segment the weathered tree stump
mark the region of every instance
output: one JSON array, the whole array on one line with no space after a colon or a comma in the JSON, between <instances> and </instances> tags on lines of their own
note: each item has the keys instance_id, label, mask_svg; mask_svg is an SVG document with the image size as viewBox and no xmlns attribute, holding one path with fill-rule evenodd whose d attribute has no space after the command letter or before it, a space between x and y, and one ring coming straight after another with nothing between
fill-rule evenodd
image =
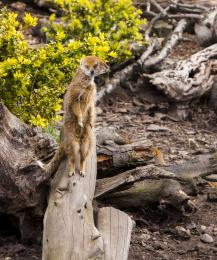
<instances>
[{"instance_id":1,"label":"weathered tree stump","mask_svg":"<svg viewBox=\"0 0 217 260\"><path fill-rule=\"evenodd\" d=\"M105 209L100 209L98 217L98 230L94 222L92 202L94 195L96 176L96 147L94 144L86 168L86 175L83 179L78 173L71 177L68 176L67 168L67 159L63 160L54 178L51 183L51 187L48 204L44 219L43 248L43 260L66 260L73 259L77 260L98 259L127 259L130 241L130 236L132 228L132 221L126 214L117 210L111 208ZM120 222L116 223L116 219L109 218L117 214ZM124 258L113 258L116 254ZM122 238L125 241L123 253L123 247ZM95 140L94 136L91 137Z\"/></svg>"}]
</instances>

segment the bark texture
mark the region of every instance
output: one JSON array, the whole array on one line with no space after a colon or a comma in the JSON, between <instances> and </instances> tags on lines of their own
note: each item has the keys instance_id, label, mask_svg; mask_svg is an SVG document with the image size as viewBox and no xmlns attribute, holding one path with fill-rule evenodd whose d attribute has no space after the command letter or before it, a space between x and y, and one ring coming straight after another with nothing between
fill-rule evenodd
<instances>
[{"instance_id":1,"label":"bark texture","mask_svg":"<svg viewBox=\"0 0 217 260\"><path fill-rule=\"evenodd\" d=\"M54 178L51 183L51 187L48 204L44 219L43 248L43 260L74 259L94 259L103 255L103 241L99 234L99 233L94 224L93 215L92 200L94 192L96 177L96 155L94 147L89 158L87 165L85 178L82 177L76 172L75 176L69 177L67 169L67 159L63 160Z\"/></svg>"},{"instance_id":2,"label":"bark texture","mask_svg":"<svg viewBox=\"0 0 217 260\"><path fill-rule=\"evenodd\" d=\"M119 208L129 209L130 208L140 208L148 204L152 204L156 203L162 205L171 205L182 213L184 214L195 211L196 207L189 196L197 194L197 184L201 182L201 178L212 174L217 174L217 155L216 153L209 155L202 155L197 157L193 160L180 165L175 165L158 167L151 165L136 168L122 173L112 177L98 180L96 188L95 198L113 205Z\"/></svg>"},{"instance_id":3,"label":"bark texture","mask_svg":"<svg viewBox=\"0 0 217 260\"><path fill-rule=\"evenodd\" d=\"M73 177L68 177L67 166L67 159L63 160L52 182L48 204L44 219L43 248L43 260L64 260L73 259L77 260L98 259L104 259L108 260L117 259L127 259L132 228L132 221L126 214L112 208L100 209L97 220L98 230L94 222L92 202L94 194L96 179L96 147L94 144L86 168L86 175L83 179L77 172ZM114 215L118 217L119 223L114 219ZM123 258L114 258L117 256ZM125 241L123 245L122 239ZM95 140L94 136L91 137Z\"/></svg>"},{"instance_id":4,"label":"bark texture","mask_svg":"<svg viewBox=\"0 0 217 260\"><path fill-rule=\"evenodd\" d=\"M41 169L37 163L37 160L46 161L48 158L53 156L56 146L56 144L47 135L43 134L36 128L32 128L21 122L13 115L9 111L1 102L0 104L0 176L0 214L4 214L11 215L18 222L18 226L22 239L26 240L34 238L38 231L35 223L36 219L42 217L43 215L46 204L46 191L47 187L46 182L48 177Z\"/></svg>"},{"instance_id":5,"label":"bark texture","mask_svg":"<svg viewBox=\"0 0 217 260\"><path fill-rule=\"evenodd\" d=\"M149 75L144 73L144 76L149 78L152 84L162 91L168 96L174 100L179 101L186 101L194 99L192 98L197 98L201 96L211 89L213 85L214 81L214 76L212 72L212 67L215 62L211 60L217 57L217 44L213 45L194 54L189 59L177 61L171 69L166 69L160 72L154 73Z\"/></svg>"},{"instance_id":6,"label":"bark texture","mask_svg":"<svg viewBox=\"0 0 217 260\"><path fill-rule=\"evenodd\" d=\"M150 147L151 149L151 142L146 139L131 144L119 145L113 143L108 145L97 145L97 165L98 169L100 172L100 177L104 176L104 177L110 174L115 172L123 167L136 166L147 164L153 156L151 156Z\"/></svg>"}]
</instances>

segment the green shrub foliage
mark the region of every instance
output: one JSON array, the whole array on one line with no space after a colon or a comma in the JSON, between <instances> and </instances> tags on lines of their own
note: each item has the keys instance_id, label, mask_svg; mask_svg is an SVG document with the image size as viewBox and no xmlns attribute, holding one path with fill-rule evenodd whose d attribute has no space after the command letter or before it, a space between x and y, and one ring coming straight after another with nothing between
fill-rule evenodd
<instances>
[{"instance_id":1,"label":"green shrub foliage","mask_svg":"<svg viewBox=\"0 0 217 260\"><path fill-rule=\"evenodd\" d=\"M44 28L50 40L47 44L37 48L29 46L23 32L30 27L37 25L37 18L33 17L27 12L19 23L16 13L10 11L5 8L0 11L0 98L8 107L15 114L24 121L37 126L46 127L51 123L61 119L57 112L61 109L62 96L65 91L66 86L71 79L81 57L91 54L96 55L107 61L118 61L132 55L130 46L133 41L142 42L142 37L139 31L139 26L146 21L140 19L140 11L135 8L130 0L53 0L63 9L64 13L61 22L57 23L54 13L50 17L50 28Z\"/></svg>"},{"instance_id":2,"label":"green shrub foliage","mask_svg":"<svg viewBox=\"0 0 217 260\"><path fill-rule=\"evenodd\" d=\"M140 19L141 10L135 8L131 0L55 0L53 1L61 7L64 11L64 15L60 23L55 22L55 15L51 16L51 29L49 32L49 37L54 40L60 40L64 41L69 40L73 40L84 43L86 51L106 58L124 59L125 58L132 55L130 46L132 42L141 43L143 38L139 31L140 27L147 21Z\"/></svg>"}]
</instances>

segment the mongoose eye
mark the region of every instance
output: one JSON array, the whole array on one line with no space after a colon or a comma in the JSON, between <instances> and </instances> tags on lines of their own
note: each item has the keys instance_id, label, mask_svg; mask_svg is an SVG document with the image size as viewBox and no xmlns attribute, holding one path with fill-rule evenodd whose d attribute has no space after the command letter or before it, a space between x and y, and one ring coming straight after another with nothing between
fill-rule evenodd
<instances>
[{"instance_id":1,"label":"mongoose eye","mask_svg":"<svg viewBox=\"0 0 217 260\"><path fill-rule=\"evenodd\" d=\"M94 64L93 67L95 70L97 68L98 64Z\"/></svg>"}]
</instances>

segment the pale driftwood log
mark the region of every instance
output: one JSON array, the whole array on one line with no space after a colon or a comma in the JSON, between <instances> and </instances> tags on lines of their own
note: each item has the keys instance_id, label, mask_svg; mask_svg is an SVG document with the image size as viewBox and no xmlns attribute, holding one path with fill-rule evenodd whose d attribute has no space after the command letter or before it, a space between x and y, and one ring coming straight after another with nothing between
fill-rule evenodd
<instances>
[{"instance_id":1,"label":"pale driftwood log","mask_svg":"<svg viewBox=\"0 0 217 260\"><path fill-rule=\"evenodd\" d=\"M48 177L41 169L37 163L38 160L45 161L52 157L56 149L56 145L54 141L38 129L29 126L23 123L11 113L9 111L1 102L0 105L0 177L0 215L10 215L15 221L13 224L17 227L23 240L27 240L32 239L36 240L39 235L40 227L45 208L46 194L46 184Z\"/></svg>"},{"instance_id":2,"label":"pale driftwood log","mask_svg":"<svg viewBox=\"0 0 217 260\"><path fill-rule=\"evenodd\" d=\"M77 172L73 177L68 177L67 164L67 159L63 160L51 184L51 188L47 208L44 219L43 246L43 260L66 260L73 259L77 260L98 259L112 260L114 252L123 250L119 235L125 234L127 240L125 246L124 256L123 260L127 259L132 228L124 227L123 221L128 221L125 223L132 227L132 221L125 213L110 209L112 215L117 214L120 216L120 222L117 226L112 219L108 219L107 211L100 210L98 220L99 231L103 230L101 235L94 223L92 202L94 193L96 178L96 147L94 143L86 168L86 175L83 179ZM116 231L115 227L120 231L116 233L118 237L113 235ZM109 243L113 248L108 247ZM92 135L93 140L96 139Z\"/></svg>"},{"instance_id":3,"label":"pale driftwood log","mask_svg":"<svg viewBox=\"0 0 217 260\"><path fill-rule=\"evenodd\" d=\"M104 241L104 247L105 255L103 259L114 260L128 260L128 253L130 244L131 234L133 226L133 222L128 215L117 209L110 207L100 208L98 213L97 220L97 226Z\"/></svg>"},{"instance_id":4,"label":"pale driftwood log","mask_svg":"<svg viewBox=\"0 0 217 260\"><path fill-rule=\"evenodd\" d=\"M144 76L149 78L151 83L164 92L168 96L174 100L179 101L187 101L201 96L211 89L213 85L214 81L214 77L212 73L212 63L211 58L217 57L217 43L205 49L200 51L193 55L188 59L178 61L175 65L173 69L169 69L159 72L152 74L144 74Z\"/></svg>"}]
</instances>

